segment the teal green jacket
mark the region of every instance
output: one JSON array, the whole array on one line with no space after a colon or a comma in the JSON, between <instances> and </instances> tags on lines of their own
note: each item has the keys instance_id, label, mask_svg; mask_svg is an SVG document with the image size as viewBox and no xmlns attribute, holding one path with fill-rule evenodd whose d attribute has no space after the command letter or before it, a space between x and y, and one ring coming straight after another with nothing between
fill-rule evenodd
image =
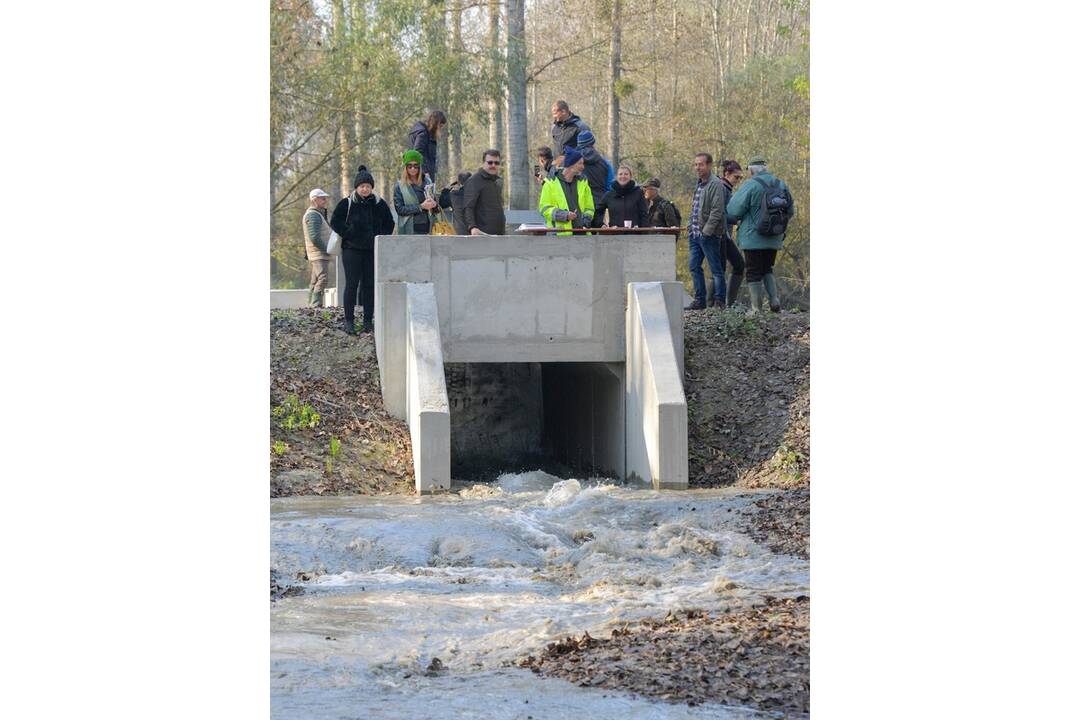
<instances>
[{"instance_id":1,"label":"teal green jacket","mask_svg":"<svg viewBox=\"0 0 1080 720\"><path fill-rule=\"evenodd\" d=\"M761 197L764 190L759 183L750 178L746 178L731 198L726 207L727 223L738 224L736 240L740 250L782 249L784 235L768 236L759 235L756 228L761 210ZM775 177L767 172L763 172L756 176L771 184ZM795 213L794 199L792 200L792 217ZM786 188L786 184L781 180L780 185Z\"/></svg>"}]
</instances>

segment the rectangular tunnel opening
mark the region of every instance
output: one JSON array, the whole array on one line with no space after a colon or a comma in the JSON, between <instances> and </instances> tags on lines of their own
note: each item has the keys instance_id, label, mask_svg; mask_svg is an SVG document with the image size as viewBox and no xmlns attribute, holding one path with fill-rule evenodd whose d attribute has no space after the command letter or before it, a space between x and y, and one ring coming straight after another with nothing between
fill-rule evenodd
<instances>
[{"instance_id":1,"label":"rectangular tunnel opening","mask_svg":"<svg viewBox=\"0 0 1080 720\"><path fill-rule=\"evenodd\" d=\"M625 372L623 363L566 362L562 363L446 363L445 370L451 422L451 476L456 480L494 480L499 474L540 469L560 477L604 477L622 479L625 468Z\"/></svg>"}]
</instances>

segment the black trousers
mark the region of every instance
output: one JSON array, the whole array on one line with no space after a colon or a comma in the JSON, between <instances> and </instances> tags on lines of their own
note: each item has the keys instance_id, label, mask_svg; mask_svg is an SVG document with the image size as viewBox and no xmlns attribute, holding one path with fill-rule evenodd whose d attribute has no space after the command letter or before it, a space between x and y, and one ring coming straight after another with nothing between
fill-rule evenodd
<instances>
[{"instance_id":1,"label":"black trousers","mask_svg":"<svg viewBox=\"0 0 1080 720\"><path fill-rule=\"evenodd\" d=\"M746 278L747 282L757 282L761 281L764 275L772 273L773 266L775 262L777 251L776 249L762 249L758 250L748 250L744 251L746 260Z\"/></svg>"},{"instance_id":2,"label":"black trousers","mask_svg":"<svg viewBox=\"0 0 1080 720\"><path fill-rule=\"evenodd\" d=\"M369 324L373 323L374 287L374 249L362 250L357 250L345 247L342 251L342 260L346 278L344 303L345 319L350 322L354 321L354 311L358 288L360 289L364 323Z\"/></svg>"},{"instance_id":3,"label":"black trousers","mask_svg":"<svg viewBox=\"0 0 1080 720\"><path fill-rule=\"evenodd\" d=\"M724 256L731 267L732 277L745 274L745 263L742 255L732 239L724 235L721 240L721 254Z\"/></svg>"}]
</instances>

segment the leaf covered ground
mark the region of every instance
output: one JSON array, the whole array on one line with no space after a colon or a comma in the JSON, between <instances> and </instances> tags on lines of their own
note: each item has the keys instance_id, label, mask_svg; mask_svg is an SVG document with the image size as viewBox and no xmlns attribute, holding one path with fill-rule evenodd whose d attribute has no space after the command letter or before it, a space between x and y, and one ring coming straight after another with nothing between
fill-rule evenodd
<instances>
[{"instance_id":1,"label":"leaf covered ground","mask_svg":"<svg viewBox=\"0 0 1080 720\"><path fill-rule=\"evenodd\" d=\"M373 334L350 336L343 332L343 311L339 309L272 310L270 324L271 497L302 495L410 493L413 489L411 447L407 426L386 413L381 397ZM316 427L283 427L289 413L274 414L274 407L292 408L290 397L319 415ZM331 437L338 442L336 456L331 447Z\"/></svg>"},{"instance_id":2,"label":"leaf covered ground","mask_svg":"<svg viewBox=\"0 0 1080 720\"><path fill-rule=\"evenodd\" d=\"M609 638L571 637L549 644L539 656L528 656L517 663L540 674L562 678L579 686L620 690L667 701L695 705L707 702L784 713L809 713L809 597L804 595L792 598L767 597L755 605L715 615L689 610L613 630Z\"/></svg>"}]
</instances>

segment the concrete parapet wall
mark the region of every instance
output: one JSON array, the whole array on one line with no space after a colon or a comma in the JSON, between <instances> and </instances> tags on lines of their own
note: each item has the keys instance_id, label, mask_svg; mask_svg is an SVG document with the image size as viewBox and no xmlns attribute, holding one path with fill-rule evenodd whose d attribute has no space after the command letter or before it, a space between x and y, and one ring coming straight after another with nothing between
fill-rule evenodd
<instances>
[{"instance_id":1,"label":"concrete parapet wall","mask_svg":"<svg viewBox=\"0 0 1080 720\"><path fill-rule=\"evenodd\" d=\"M405 351L408 422L410 429L417 492L422 494L450 487L450 419L439 330L437 307L432 284L409 284L406 288L406 318L407 325Z\"/></svg>"},{"instance_id":2,"label":"concrete parapet wall","mask_svg":"<svg viewBox=\"0 0 1080 720\"><path fill-rule=\"evenodd\" d=\"M270 309L295 309L308 307L309 289L270 289ZM336 291L332 288L324 290L323 307L334 307L336 303Z\"/></svg>"},{"instance_id":3,"label":"concrete parapet wall","mask_svg":"<svg viewBox=\"0 0 1080 720\"><path fill-rule=\"evenodd\" d=\"M681 342L676 350L675 335L682 337L681 286L676 283L629 283L626 315L626 474L651 483L655 489L685 489L688 484L687 406L682 381ZM669 308L674 300L679 309L676 323ZM665 288L666 285L679 285L678 288Z\"/></svg>"},{"instance_id":4,"label":"concrete parapet wall","mask_svg":"<svg viewBox=\"0 0 1080 720\"><path fill-rule=\"evenodd\" d=\"M431 282L435 286L444 356L447 362L621 362L625 360L626 283L645 280L674 280L675 245L667 235L550 236L394 236L380 236L376 241L376 269L377 293L385 282Z\"/></svg>"},{"instance_id":5,"label":"concrete parapet wall","mask_svg":"<svg viewBox=\"0 0 1080 720\"><path fill-rule=\"evenodd\" d=\"M310 292L306 289L270 289L270 309L294 309L307 307Z\"/></svg>"}]
</instances>

